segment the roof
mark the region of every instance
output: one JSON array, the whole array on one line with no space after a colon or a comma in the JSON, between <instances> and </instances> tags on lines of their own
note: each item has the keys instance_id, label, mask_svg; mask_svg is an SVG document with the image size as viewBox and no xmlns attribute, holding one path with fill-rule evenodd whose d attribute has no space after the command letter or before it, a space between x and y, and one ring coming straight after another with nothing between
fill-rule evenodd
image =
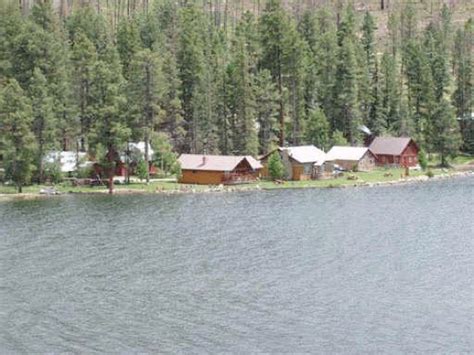
<instances>
[{"instance_id":1,"label":"roof","mask_svg":"<svg viewBox=\"0 0 474 355\"><path fill-rule=\"evenodd\" d=\"M288 156L296 161L301 164L311 163L315 163L322 164L327 160L326 153L313 145L306 145L308 146L284 147L279 149L280 151L285 150L288 152Z\"/></svg>"},{"instance_id":2,"label":"roof","mask_svg":"<svg viewBox=\"0 0 474 355\"><path fill-rule=\"evenodd\" d=\"M235 156L213 155L189 154L182 154L178 159L182 169L187 170L221 171L233 171L244 159L248 162L252 169L257 170L262 168L261 164L251 156Z\"/></svg>"},{"instance_id":3,"label":"roof","mask_svg":"<svg viewBox=\"0 0 474 355\"><path fill-rule=\"evenodd\" d=\"M333 146L327 154L329 160L341 160L354 161L358 161L363 158L365 154L370 150L366 147L361 147L339 146Z\"/></svg>"},{"instance_id":4,"label":"roof","mask_svg":"<svg viewBox=\"0 0 474 355\"><path fill-rule=\"evenodd\" d=\"M401 155L406 148L412 140L411 138L407 137L376 137L372 142L368 148L376 155Z\"/></svg>"},{"instance_id":5,"label":"roof","mask_svg":"<svg viewBox=\"0 0 474 355\"><path fill-rule=\"evenodd\" d=\"M86 158L86 153L82 152L68 151L51 151L45 156L44 161L47 163L52 163L59 162L60 166L61 172L65 173L72 172L77 170L77 161L78 159L80 168L86 164L82 161Z\"/></svg>"}]
</instances>

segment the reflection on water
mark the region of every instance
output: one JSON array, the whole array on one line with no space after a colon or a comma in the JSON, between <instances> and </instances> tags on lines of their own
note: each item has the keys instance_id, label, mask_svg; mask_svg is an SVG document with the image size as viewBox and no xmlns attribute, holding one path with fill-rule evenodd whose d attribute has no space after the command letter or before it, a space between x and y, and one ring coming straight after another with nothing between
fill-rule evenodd
<instances>
[{"instance_id":1,"label":"reflection on water","mask_svg":"<svg viewBox=\"0 0 474 355\"><path fill-rule=\"evenodd\" d=\"M309 190L168 196L67 196L42 200L0 203L0 351L5 352L243 352L473 352L474 198L474 179L467 178L410 186L331 190Z\"/></svg>"}]
</instances>

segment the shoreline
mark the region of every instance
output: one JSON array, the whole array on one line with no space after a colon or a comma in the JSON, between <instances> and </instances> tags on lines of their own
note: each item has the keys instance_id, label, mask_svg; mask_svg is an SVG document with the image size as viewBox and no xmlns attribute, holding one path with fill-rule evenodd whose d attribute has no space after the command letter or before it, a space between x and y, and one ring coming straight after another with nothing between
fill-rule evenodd
<instances>
[{"instance_id":1,"label":"shoreline","mask_svg":"<svg viewBox=\"0 0 474 355\"><path fill-rule=\"evenodd\" d=\"M157 189L152 191L148 191L144 189L135 189L117 188L112 195L163 195L220 193L283 190L312 189L341 189L363 187L392 186L420 183L450 179L462 177L474 176L474 171L455 171L436 175L432 177L425 175L407 177L384 181L372 182L354 180L353 182L348 180L345 184L334 185L330 183L326 186L310 186L290 184L288 182L280 184L275 184L271 187L260 186L259 182L249 185L223 186L222 185L203 188L203 186L189 187L191 185L187 185L182 189ZM97 196L104 195L109 195L107 190L97 190L93 191L74 191L62 192L58 194L41 194L40 192L12 193L0 193L0 202L16 200L32 200L36 199L77 195L93 195Z\"/></svg>"}]
</instances>

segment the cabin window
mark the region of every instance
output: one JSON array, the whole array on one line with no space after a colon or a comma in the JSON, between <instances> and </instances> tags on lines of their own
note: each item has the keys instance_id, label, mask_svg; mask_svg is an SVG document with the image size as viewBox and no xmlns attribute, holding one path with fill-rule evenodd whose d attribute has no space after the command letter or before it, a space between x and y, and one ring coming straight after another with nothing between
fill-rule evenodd
<instances>
[{"instance_id":1,"label":"cabin window","mask_svg":"<svg viewBox=\"0 0 474 355\"><path fill-rule=\"evenodd\" d=\"M310 175L312 172L312 166L308 164L304 166L304 174L306 175Z\"/></svg>"},{"instance_id":2,"label":"cabin window","mask_svg":"<svg viewBox=\"0 0 474 355\"><path fill-rule=\"evenodd\" d=\"M192 171L193 175L194 174L198 172L195 170Z\"/></svg>"}]
</instances>

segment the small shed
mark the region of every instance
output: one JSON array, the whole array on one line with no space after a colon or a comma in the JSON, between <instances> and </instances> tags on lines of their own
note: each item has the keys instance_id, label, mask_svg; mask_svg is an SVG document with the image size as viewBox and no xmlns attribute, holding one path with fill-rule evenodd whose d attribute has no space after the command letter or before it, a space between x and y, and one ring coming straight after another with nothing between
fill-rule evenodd
<instances>
[{"instance_id":1,"label":"small shed","mask_svg":"<svg viewBox=\"0 0 474 355\"><path fill-rule=\"evenodd\" d=\"M406 137L375 137L371 143L369 148L376 157L376 165L381 166L385 166L389 165L394 166L413 167L418 165L418 156L419 148L413 139Z\"/></svg>"},{"instance_id":2,"label":"small shed","mask_svg":"<svg viewBox=\"0 0 474 355\"><path fill-rule=\"evenodd\" d=\"M326 177L332 175L332 165L328 160L325 152L313 145L306 145L308 146L281 147L263 156L260 161L264 166L262 175L265 177L269 177L268 166L268 157L276 151L278 151L285 167L285 178L289 180L307 180Z\"/></svg>"},{"instance_id":3,"label":"small shed","mask_svg":"<svg viewBox=\"0 0 474 355\"><path fill-rule=\"evenodd\" d=\"M369 148L365 147L336 146L335 146L327 153L329 161L331 160L345 170L349 170L368 171L372 170L376 164L376 157Z\"/></svg>"},{"instance_id":4,"label":"small shed","mask_svg":"<svg viewBox=\"0 0 474 355\"><path fill-rule=\"evenodd\" d=\"M187 154L182 154L178 159L181 166L181 170L182 174L179 182L189 184L204 184L209 185L232 184L236 184L253 182L259 177L262 166L257 160L250 156L235 156L213 155Z\"/></svg>"}]
</instances>

